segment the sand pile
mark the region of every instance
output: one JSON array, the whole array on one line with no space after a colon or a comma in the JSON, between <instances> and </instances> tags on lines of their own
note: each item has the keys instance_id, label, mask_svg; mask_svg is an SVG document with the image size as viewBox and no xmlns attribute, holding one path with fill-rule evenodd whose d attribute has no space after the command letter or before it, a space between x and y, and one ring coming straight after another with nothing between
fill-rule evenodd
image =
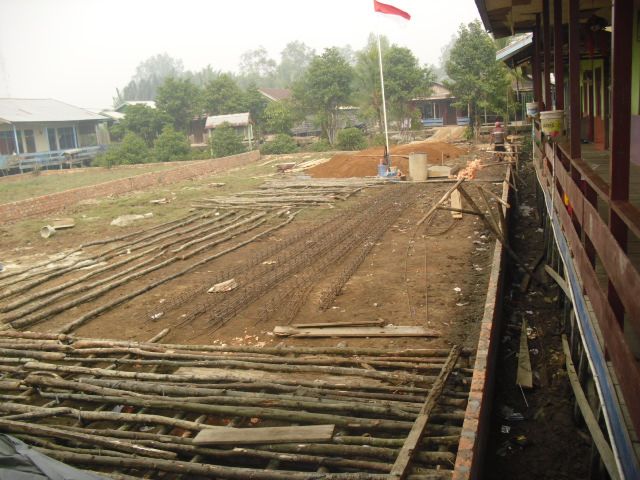
<instances>
[{"instance_id":1,"label":"sand pile","mask_svg":"<svg viewBox=\"0 0 640 480\"><path fill-rule=\"evenodd\" d=\"M375 147L358 152L336 155L327 162L309 169L304 172L315 178L341 178L373 176L377 175L377 167L384 154L384 147ZM391 146L391 154L408 155L412 153L426 153L429 164L440 165L443 158L445 164L467 152L462 149L446 143L424 141L403 145ZM391 161L392 165L398 166L403 173L408 174L408 158L392 156Z\"/></svg>"}]
</instances>

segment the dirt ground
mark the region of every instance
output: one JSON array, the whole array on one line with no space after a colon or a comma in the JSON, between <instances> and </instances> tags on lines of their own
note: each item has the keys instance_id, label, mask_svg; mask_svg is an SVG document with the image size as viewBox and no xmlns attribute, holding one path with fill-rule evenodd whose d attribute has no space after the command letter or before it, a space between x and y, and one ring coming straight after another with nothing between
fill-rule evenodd
<instances>
[{"instance_id":1,"label":"dirt ground","mask_svg":"<svg viewBox=\"0 0 640 480\"><path fill-rule=\"evenodd\" d=\"M83 295L102 289L99 295L43 317L28 328L40 331L56 331L71 321L97 309L106 308L76 330L78 334L91 337L146 340L165 328L172 329L164 342L224 344L279 344L374 346L443 346L459 343L471 348L475 347L478 323L483 309L493 241L476 218L466 214L462 220L453 220L449 212L439 211L428 226L415 227L415 223L449 187L449 183L433 183L424 185L390 184L367 188L343 202L334 205L304 208L290 224L272 233L110 308L106 305L181 270L188 262L178 261L110 289L90 285L131 269L154 265L149 254L127 263L124 252L106 263L125 260L119 269L96 275L46 302L36 314L78 299ZM0 253L3 263L10 265L16 260L22 267L77 248L84 242L139 231L149 231L162 222L173 221L198 212L189 207L194 200L253 187L271 174L273 166L261 170L252 167L229 174L209 177L170 188L174 192L187 188L186 194L171 197L170 212L162 216L162 206L149 207L148 200L168 195L165 188L108 200L106 205L81 205L64 214L83 219L105 210L111 218L120 213L139 213L153 208L156 216L132 227L117 229L105 226L103 217L92 226L67 230L45 242L35 236L33 229L27 239L16 236L7 225ZM362 244L357 242L340 257L324 265L326 254L296 270L264 292L253 294L261 285L252 275L256 258L270 258L267 253L329 222L340 225L343 218L355 217L376 204L393 214L367 217L349 235L360 235L365 242L375 242L337 297L325 311L319 308L320 297L344 273L345 265L353 264ZM392 325L422 325L436 330L436 338L358 339L282 339L271 334L274 326L298 323L381 319ZM206 291L213 283L235 272L244 280L240 286L247 298L246 304L235 305L235 311L219 326L212 316L227 297L214 298ZM40 295L40 302L48 298L47 289L57 288L92 271L88 269L76 269L0 301L13 302L27 295ZM235 234L226 241L194 257L195 261L249 238L261 229ZM103 246L86 247L66 260L77 261L123 243L115 240ZM18 314L25 306L0 314L0 320L26 317ZM304 251L282 248L284 258L304 256ZM377 238L365 230L382 221ZM281 220L270 216L262 231ZM206 187L222 179L227 182L223 188ZM161 262L169 256L165 250L154 262ZM501 190L501 184L488 183L498 194ZM41 223L46 219L32 219L30 225ZM458 152L456 147L448 146L449 151ZM486 174L499 179L494 171Z\"/></svg>"},{"instance_id":2,"label":"dirt ground","mask_svg":"<svg viewBox=\"0 0 640 480\"><path fill-rule=\"evenodd\" d=\"M534 282L526 293L521 293L519 286L524 272L512 266L507 277L503 310L503 330L501 334L491 436L484 478L491 480L520 479L524 480L557 479L577 480L589 478L590 440L574 420L572 394L565 368L561 342L562 311L558 303L558 287L550 280L548 284L547 292ZM544 248L543 232L535 209L536 201L534 188L535 176L532 165L525 165L521 175L526 183L519 189L520 203L519 214L513 218L511 240L513 248L531 266L536 262ZM526 319L529 330L528 343L532 365L534 389L521 391L515 383L517 368L521 321ZM523 415L523 420L507 420L504 415L512 411Z\"/></svg>"},{"instance_id":3,"label":"dirt ground","mask_svg":"<svg viewBox=\"0 0 640 480\"><path fill-rule=\"evenodd\" d=\"M384 152L384 147L376 147L352 153L340 153L334 156L327 162L309 169L306 173L317 178L340 178L373 176L377 175L377 166L383 158ZM454 164L459 157L468 153L468 149L459 147L445 142L428 140L402 145L391 146L391 163L406 174L409 170L408 155L412 153L423 153L427 155L427 160L431 165Z\"/></svg>"}]
</instances>

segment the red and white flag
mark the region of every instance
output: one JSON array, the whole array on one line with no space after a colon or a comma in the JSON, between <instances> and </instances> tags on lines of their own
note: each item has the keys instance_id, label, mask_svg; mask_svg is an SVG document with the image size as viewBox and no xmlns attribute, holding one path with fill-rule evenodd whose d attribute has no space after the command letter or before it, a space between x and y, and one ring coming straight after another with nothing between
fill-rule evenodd
<instances>
[{"instance_id":1,"label":"red and white flag","mask_svg":"<svg viewBox=\"0 0 640 480\"><path fill-rule=\"evenodd\" d=\"M374 0L374 11L380 13L398 16L403 18L406 20L411 20L411 15L407 12L396 7L392 5L384 3Z\"/></svg>"}]
</instances>

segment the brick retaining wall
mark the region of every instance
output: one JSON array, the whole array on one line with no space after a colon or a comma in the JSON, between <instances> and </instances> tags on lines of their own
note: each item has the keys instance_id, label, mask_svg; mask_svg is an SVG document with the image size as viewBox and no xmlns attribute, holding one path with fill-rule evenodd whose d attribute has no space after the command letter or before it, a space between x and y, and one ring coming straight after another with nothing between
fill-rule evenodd
<instances>
[{"instance_id":1,"label":"brick retaining wall","mask_svg":"<svg viewBox=\"0 0 640 480\"><path fill-rule=\"evenodd\" d=\"M185 165L174 169L157 172L153 172L87 186L4 204L0 204L0 223L12 222L33 216L61 210L74 205L83 200L103 197L141 190L160 185L168 185L184 180L220 172L233 168L243 166L256 161L260 159L260 152L256 151Z\"/></svg>"}]
</instances>

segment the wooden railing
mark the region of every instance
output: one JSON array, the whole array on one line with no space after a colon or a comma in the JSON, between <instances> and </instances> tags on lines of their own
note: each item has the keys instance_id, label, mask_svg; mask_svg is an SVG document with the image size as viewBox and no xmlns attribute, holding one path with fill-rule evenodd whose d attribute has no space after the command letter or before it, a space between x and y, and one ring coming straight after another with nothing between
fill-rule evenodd
<instances>
[{"instance_id":1,"label":"wooden railing","mask_svg":"<svg viewBox=\"0 0 640 480\"><path fill-rule=\"evenodd\" d=\"M0 169L8 169L31 170L35 168L48 168L67 164L78 163L95 158L99 152L106 150L107 146L94 146L87 147L32 153L28 153L16 155L0 155Z\"/></svg>"},{"instance_id":2,"label":"wooden railing","mask_svg":"<svg viewBox=\"0 0 640 480\"><path fill-rule=\"evenodd\" d=\"M598 211L598 203L617 213L624 223L628 232L640 238L640 212L637 207L627 202L611 202L609 195L609 185L581 158L571 158L566 147L561 144L553 145L547 142L536 124L535 141L540 160L535 161L537 169L542 179L542 185L553 198L554 208L561 225L581 279L584 292L590 301L602 335L605 353L612 363L635 430L640 435L640 365L625 337L625 321L636 335L640 334L640 273L613 235ZM616 298L612 299L611 289L601 285L596 270L596 256L626 313L622 318L616 316Z\"/></svg>"}]
</instances>

